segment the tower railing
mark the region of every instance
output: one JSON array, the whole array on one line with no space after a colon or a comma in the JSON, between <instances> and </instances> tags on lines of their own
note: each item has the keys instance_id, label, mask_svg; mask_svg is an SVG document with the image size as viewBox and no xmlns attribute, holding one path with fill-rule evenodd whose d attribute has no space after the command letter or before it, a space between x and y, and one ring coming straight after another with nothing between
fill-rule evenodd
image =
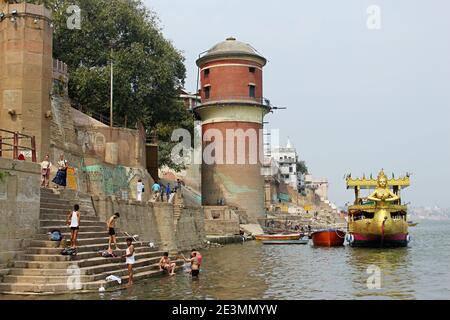
<instances>
[{"instance_id":1,"label":"tower railing","mask_svg":"<svg viewBox=\"0 0 450 320\"><path fill-rule=\"evenodd\" d=\"M12 153L12 158L18 160L20 155L25 156L20 152L25 151L31 152L31 158L32 162L37 162L36 153L36 140L34 136L30 136L22 133L5 130L0 129L0 157L7 157L6 153Z\"/></svg>"},{"instance_id":2,"label":"tower railing","mask_svg":"<svg viewBox=\"0 0 450 320\"><path fill-rule=\"evenodd\" d=\"M262 97L239 96L236 96L229 95L225 96L217 96L211 97L207 99L202 97L201 101L193 101L194 105L193 108L208 104L215 103L231 103L235 102L246 103L251 103L260 105L271 108L272 106L270 100L266 98Z\"/></svg>"}]
</instances>

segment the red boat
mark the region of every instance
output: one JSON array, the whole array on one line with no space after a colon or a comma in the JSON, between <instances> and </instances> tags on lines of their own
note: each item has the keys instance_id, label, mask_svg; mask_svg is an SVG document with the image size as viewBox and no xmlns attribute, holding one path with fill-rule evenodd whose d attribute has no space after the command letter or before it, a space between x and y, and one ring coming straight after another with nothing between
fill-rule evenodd
<instances>
[{"instance_id":1,"label":"red boat","mask_svg":"<svg viewBox=\"0 0 450 320\"><path fill-rule=\"evenodd\" d=\"M314 246L326 247L343 246L345 238L346 233L340 230L336 229L329 229L327 230L322 230L314 232L311 235Z\"/></svg>"}]
</instances>

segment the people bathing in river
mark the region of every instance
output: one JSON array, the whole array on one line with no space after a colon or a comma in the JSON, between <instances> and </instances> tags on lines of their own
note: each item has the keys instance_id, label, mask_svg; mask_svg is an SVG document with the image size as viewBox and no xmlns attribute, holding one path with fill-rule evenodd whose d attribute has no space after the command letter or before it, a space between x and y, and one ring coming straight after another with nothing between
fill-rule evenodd
<instances>
[{"instance_id":1,"label":"people bathing in river","mask_svg":"<svg viewBox=\"0 0 450 320\"><path fill-rule=\"evenodd\" d=\"M50 171L51 171L52 164L49 160L49 155L47 154L44 159L45 160L41 162L41 187L46 188L50 187L49 186Z\"/></svg>"},{"instance_id":2,"label":"people bathing in river","mask_svg":"<svg viewBox=\"0 0 450 320\"><path fill-rule=\"evenodd\" d=\"M118 249L119 249L117 245L115 229L115 224L118 218L120 218L120 215L117 211L115 214L108 219L107 226L107 230L109 235L109 239L108 252L111 251L112 251L112 243L114 243L115 248Z\"/></svg>"},{"instance_id":3,"label":"people bathing in river","mask_svg":"<svg viewBox=\"0 0 450 320\"><path fill-rule=\"evenodd\" d=\"M199 260L197 256L197 252L195 251L191 253L191 257L190 259L186 259L183 254L182 256L185 261L186 262L190 262L191 264L191 273L192 277L198 277L200 269Z\"/></svg>"},{"instance_id":4,"label":"people bathing in river","mask_svg":"<svg viewBox=\"0 0 450 320\"><path fill-rule=\"evenodd\" d=\"M195 250L197 249L192 249L191 252L191 258L195 257L194 256L194 252L195 253L198 260L198 265L199 269L200 269L202 262L202 256L199 251Z\"/></svg>"},{"instance_id":5,"label":"people bathing in river","mask_svg":"<svg viewBox=\"0 0 450 320\"><path fill-rule=\"evenodd\" d=\"M160 271L167 271L171 276L175 274L175 268L176 264L171 262L168 252L165 252L160 260L159 265Z\"/></svg>"},{"instance_id":6,"label":"people bathing in river","mask_svg":"<svg viewBox=\"0 0 450 320\"><path fill-rule=\"evenodd\" d=\"M80 222L80 218L79 205L75 203L73 211L68 214L67 221L67 225L69 225L71 230L71 245L70 243L71 248L76 249L77 247L77 238L79 230Z\"/></svg>"},{"instance_id":7,"label":"people bathing in river","mask_svg":"<svg viewBox=\"0 0 450 320\"><path fill-rule=\"evenodd\" d=\"M67 184L67 172L68 164L67 160L64 159L64 155L62 154L61 153L60 158L61 159L57 162L58 168L55 178L51 181L56 184L56 189L60 186L62 186L65 190L65 188Z\"/></svg>"},{"instance_id":8,"label":"people bathing in river","mask_svg":"<svg viewBox=\"0 0 450 320\"><path fill-rule=\"evenodd\" d=\"M135 263L135 251L133 243L133 238L129 237L126 239L127 245L126 254L121 257L125 258L127 266L129 279L128 280L128 286L132 286L133 284L133 266Z\"/></svg>"}]
</instances>

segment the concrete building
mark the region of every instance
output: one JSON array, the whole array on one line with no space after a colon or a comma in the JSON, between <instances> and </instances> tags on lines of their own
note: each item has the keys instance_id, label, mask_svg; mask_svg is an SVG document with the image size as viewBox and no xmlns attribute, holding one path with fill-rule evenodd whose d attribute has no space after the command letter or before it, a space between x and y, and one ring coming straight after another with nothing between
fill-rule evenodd
<instances>
[{"instance_id":1,"label":"concrete building","mask_svg":"<svg viewBox=\"0 0 450 320\"><path fill-rule=\"evenodd\" d=\"M38 6L26 3L12 4L2 1L0 5L0 13L4 13L0 19L0 128L12 131L18 131L24 134L36 137L36 148L37 158L41 159L43 155L49 152L49 148L50 128L51 104L50 96L52 88L52 41L53 29L51 23L51 12L42 6Z\"/></svg>"},{"instance_id":2,"label":"concrete building","mask_svg":"<svg viewBox=\"0 0 450 320\"><path fill-rule=\"evenodd\" d=\"M309 174L304 176L304 182L305 188L312 190L319 196L322 201L327 201L328 199L328 180L324 178L320 179L315 178L311 175Z\"/></svg>"},{"instance_id":3,"label":"concrete building","mask_svg":"<svg viewBox=\"0 0 450 320\"><path fill-rule=\"evenodd\" d=\"M282 181L296 190L298 190L298 180L297 169L298 155L296 149L292 145L289 138L285 147L274 147L272 150L271 155L274 160L278 162L278 165L280 169L280 177Z\"/></svg>"},{"instance_id":4,"label":"concrete building","mask_svg":"<svg viewBox=\"0 0 450 320\"><path fill-rule=\"evenodd\" d=\"M179 91L179 96L181 100L182 100L184 105L187 110L192 111L198 103L199 105L201 101L201 100L199 96L195 94L191 93L185 89L184 88L180 88Z\"/></svg>"},{"instance_id":5,"label":"concrete building","mask_svg":"<svg viewBox=\"0 0 450 320\"><path fill-rule=\"evenodd\" d=\"M265 216L264 205L264 178L261 172L262 163L263 143L262 133L264 116L270 111L270 102L263 98L263 69L267 61L248 44L238 41L234 38L229 38L217 44L200 57L197 62L200 72L201 92L201 104L197 105L194 110L202 121L202 147L203 153L202 176L202 199L203 205L229 205L242 208L247 211L249 222L256 223L257 219ZM210 154L215 157L214 163L205 163L205 156L211 149L215 149ZM244 149L239 151L239 140L244 143ZM239 134L245 138L236 139ZM230 132L237 136L229 136Z\"/></svg>"}]
</instances>

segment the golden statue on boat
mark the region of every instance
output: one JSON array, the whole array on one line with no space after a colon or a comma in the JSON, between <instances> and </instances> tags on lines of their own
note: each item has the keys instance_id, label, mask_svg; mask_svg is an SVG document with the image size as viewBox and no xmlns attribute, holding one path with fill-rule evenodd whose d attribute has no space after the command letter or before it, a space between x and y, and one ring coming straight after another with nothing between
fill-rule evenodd
<instances>
[{"instance_id":1,"label":"golden statue on boat","mask_svg":"<svg viewBox=\"0 0 450 320\"><path fill-rule=\"evenodd\" d=\"M401 203L401 190L409 186L410 182L409 175L397 179L393 177L390 179L386 176L383 170L381 170L376 180L372 178L353 179L350 174L347 177L347 189L354 188L355 194L355 200L354 204L348 207L348 231L347 240L350 246L399 247L406 246L410 240L408 232L407 211L407 206ZM360 193L361 189L375 190L366 197L362 197Z\"/></svg>"}]
</instances>

